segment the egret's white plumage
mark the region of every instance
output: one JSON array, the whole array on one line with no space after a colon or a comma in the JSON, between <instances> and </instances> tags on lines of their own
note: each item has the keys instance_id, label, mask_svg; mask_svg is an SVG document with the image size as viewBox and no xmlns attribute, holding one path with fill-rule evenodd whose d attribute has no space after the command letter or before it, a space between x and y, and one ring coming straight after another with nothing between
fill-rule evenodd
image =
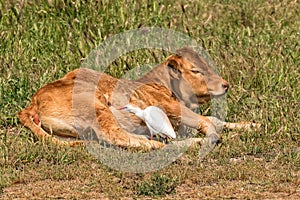
<instances>
[{"instance_id":1,"label":"egret's white plumage","mask_svg":"<svg viewBox=\"0 0 300 200\"><path fill-rule=\"evenodd\" d=\"M133 113L145 122L150 131L151 137L152 140L153 136L158 134L163 136L164 135L174 139L176 138L176 134L167 116L164 111L159 108L155 106L149 106L147 107L143 110L138 107L134 106L130 104L128 104L123 107L120 109Z\"/></svg>"}]
</instances>

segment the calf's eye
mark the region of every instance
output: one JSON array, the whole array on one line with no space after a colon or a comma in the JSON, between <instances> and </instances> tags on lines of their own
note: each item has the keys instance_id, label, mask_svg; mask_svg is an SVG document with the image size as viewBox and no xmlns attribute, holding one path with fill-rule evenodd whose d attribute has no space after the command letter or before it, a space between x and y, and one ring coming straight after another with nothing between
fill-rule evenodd
<instances>
[{"instance_id":1,"label":"calf's eye","mask_svg":"<svg viewBox=\"0 0 300 200\"><path fill-rule=\"evenodd\" d=\"M198 74L203 76L204 75L203 72L202 72L198 69L194 69L190 70L195 74Z\"/></svg>"}]
</instances>

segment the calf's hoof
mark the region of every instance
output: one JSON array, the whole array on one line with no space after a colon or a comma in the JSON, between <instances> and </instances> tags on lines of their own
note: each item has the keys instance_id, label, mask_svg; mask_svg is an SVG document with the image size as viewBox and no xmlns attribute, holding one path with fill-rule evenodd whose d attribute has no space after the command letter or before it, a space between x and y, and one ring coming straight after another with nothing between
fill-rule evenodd
<instances>
[{"instance_id":1,"label":"calf's hoof","mask_svg":"<svg viewBox=\"0 0 300 200\"><path fill-rule=\"evenodd\" d=\"M208 137L211 144L213 145L217 145L221 143L222 141L219 135L215 134L210 134Z\"/></svg>"}]
</instances>

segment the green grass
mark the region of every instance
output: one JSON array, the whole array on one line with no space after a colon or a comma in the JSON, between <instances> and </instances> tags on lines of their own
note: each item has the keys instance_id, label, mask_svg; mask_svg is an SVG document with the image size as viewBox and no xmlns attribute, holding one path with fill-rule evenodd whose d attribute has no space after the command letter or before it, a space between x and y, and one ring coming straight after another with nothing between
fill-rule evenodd
<instances>
[{"instance_id":1,"label":"green grass","mask_svg":"<svg viewBox=\"0 0 300 200\"><path fill-rule=\"evenodd\" d=\"M169 199L194 198L300 198L300 122L299 118L300 104L300 89L299 85L300 71L300 4L296 1L265 1L261 0L247 1L202 1L198 2L170 1L144 1L140 3L133 1L101 1L97 2L77 1L35 1L5 1L0 3L0 157L0 193L6 198L22 197L26 194L43 198L118 198L125 197L142 198L146 195ZM231 86L227 99L227 121L253 121L262 123L262 129L255 131L244 131L240 136L230 137L238 132L224 130L223 143L210 154L203 163L199 163L197 155L199 148L191 148L186 155L166 168L154 173L140 174L133 174L118 172L108 168L95 159L82 148L69 148L57 147L37 140L30 131L22 127L17 118L17 112L28 105L33 94L43 85L63 76L69 71L79 67L91 50L111 36L124 31L149 26L168 28L184 33L193 38L209 52L224 79L228 80ZM108 72L115 76L121 76L125 70L143 64L161 62L168 54L164 52L155 51L155 56L146 49L123 56L111 65ZM59 185L62 192L53 192L54 185Z\"/></svg>"},{"instance_id":2,"label":"green grass","mask_svg":"<svg viewBox=\"0 0 300 200\"><path fill-rule=\"evenodd\" d=\"M150 181L146 182L142 182L142 183L138 185L137 189L137 193L138 195L153 196L160 196L174 193L175 191L177 181L177 177L175 177L172 179L168 176L158 176L154 174Z\"/></svg>"}]
</instances>

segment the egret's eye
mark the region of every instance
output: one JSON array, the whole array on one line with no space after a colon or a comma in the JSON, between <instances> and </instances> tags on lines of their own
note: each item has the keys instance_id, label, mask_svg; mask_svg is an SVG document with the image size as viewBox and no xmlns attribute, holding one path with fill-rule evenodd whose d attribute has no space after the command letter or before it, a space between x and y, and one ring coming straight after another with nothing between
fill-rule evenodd
<instances>
[{"instance_id":1,"label":"egret's eye","mask_svg":"<svg viewBox=\"0 0 300 200\"><path fill-rule=\"evenodd\" d=\"M190 70L195 74L198 74L203 76L204 75L202 71L199 70L201 69L197 69L195 68Z\"/></svg>"}]
</instances>

